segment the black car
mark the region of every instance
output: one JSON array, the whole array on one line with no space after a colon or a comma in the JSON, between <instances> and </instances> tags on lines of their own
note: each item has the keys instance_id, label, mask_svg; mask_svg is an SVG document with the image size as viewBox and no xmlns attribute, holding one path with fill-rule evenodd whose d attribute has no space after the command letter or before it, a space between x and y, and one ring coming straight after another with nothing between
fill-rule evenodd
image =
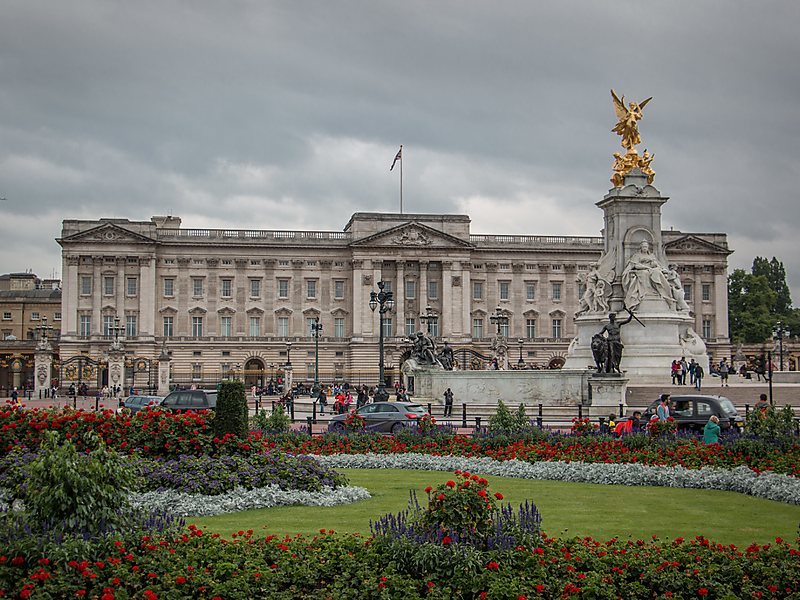
<instances>
[{"instance_id":1,"label":"black car","mask_svg":"<svg viewBox=\"0 0 800 600\"><path fill-rule=\"evenodd\" d=\"M427 414L427 409L419 404L407 402L376 402L362 406L355 412L366 420L366 430L371 431L396 433L405 427L415 426L418 419ZM339 432L344 431L344 422L348 415L341 414L332 417L329 423L329 431Z\"/></svg>"},{"instance_id":2,"label":"black car","mask_svg":"<svg viewBox=\"0 0 800 600\"><path fill-rule=\"evenodd\" d=\"M156 407L160 406L164 398L159 396L133 395L119 401L119 410L128 409L133 414L147 407Z\"/></svg>"},{"instance_id":3,"label":"black car","mask_svg":"<svg viewBox=\"0 0 800 600\"><path fill-rule=\"evenodd\" d=\"M735 406L728 398L720 396L700 395L678 395L670 397L670 416L674 418L677 423L679 429L702 431L711 416L715 415L720 419L719 426L723 430L735 427L741 430L744 425L744 418L739 415ZM656 414L660 401L656 399L643 413L642 422L646 423Z\"/></svg>"},{"instance_id":4,"label":"black car","mask_svg":"<svg viewBox=\"0 0 800 600\"><path fill-rule=\"evenodd\" d=\"M217 402L217 390L178 390L172 392L164 398L161 407L174 411L183 412L205 410L215 410Z\"/></svg>"}]
</instances>

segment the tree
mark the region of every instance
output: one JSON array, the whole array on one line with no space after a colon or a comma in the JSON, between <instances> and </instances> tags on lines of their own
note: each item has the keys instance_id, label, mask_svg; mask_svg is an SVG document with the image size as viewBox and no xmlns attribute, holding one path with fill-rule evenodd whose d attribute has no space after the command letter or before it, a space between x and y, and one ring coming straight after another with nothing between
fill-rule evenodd
<instances>
[{"instance_id":1,"label":"tree","mask_svg":"<svg viewBox=\"0 0 800 600\"><path fill-rule=\"evenodd\" d=\"M735 342L759 343L770 338L776 321L773 311L777 298L777 294L771 287L767 277L748 273L742 269L735 269L729 278L728 289L729 318L731 339Z\"/></svg>"},{"instance_id":2,"label":"tree","mask_svg":"<svg viewBox=\"0 0 800 600\"><path fill-rule=\"evenodd\" d=\"M756 257L753 262L752 271L752 275L765 276L771 289L776 292L776 299L771 311L775 316L784 316L789 314L792 309L792 301L789 287L786 281L786 273L783 263L774 257L768 262L766 258Z\"/></svg>"}]
</instances>

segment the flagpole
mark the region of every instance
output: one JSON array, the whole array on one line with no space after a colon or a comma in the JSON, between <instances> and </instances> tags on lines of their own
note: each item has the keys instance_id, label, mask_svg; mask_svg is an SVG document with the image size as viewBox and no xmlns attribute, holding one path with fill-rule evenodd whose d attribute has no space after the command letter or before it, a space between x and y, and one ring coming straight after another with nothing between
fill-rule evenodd
<instances>
[{"instance_id":1,"label":"flagpole","mask_svg":"<svg viewBox=\"0 0 800 600\"><path fill-rule=\"evenodd\" d=\"M400 166L400 214L403 215L403 163L404 161L402 155L402 149L403 147L401 143L400 148L401 155Z\"/></svg>"}]
</instances>

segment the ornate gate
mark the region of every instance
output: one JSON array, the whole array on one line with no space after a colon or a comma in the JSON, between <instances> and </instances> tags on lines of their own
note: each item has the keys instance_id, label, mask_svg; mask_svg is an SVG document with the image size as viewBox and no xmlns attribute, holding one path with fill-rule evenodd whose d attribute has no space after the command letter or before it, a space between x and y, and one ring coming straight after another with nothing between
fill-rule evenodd
<instances>
[{"instance_id":1,"label":"ornate gate","mask_svg":"<svg viewBox=\"0 0 800 600\"><path fill-rule=\"evenodd\" d=\"M158 384L158 361L143 357L125 357L125 381L128 387L133 387L136 391L151 394ZM129 391L125 389L125 394Z\"/></svg>"},{"instance_id":2,"label":"ornate gate","mask_svg":"<svg viewBox=\"0 0 800 600\"><path fill-rule=\"evenodd\" d=\"M89 357L82 355L78 355L61 362L59 369L59 384L63 387L68 387L73 383L77 388L83 384L90 388L96 388L99 384L99 373L104 364Z\"/></svg>"}]
</instances>

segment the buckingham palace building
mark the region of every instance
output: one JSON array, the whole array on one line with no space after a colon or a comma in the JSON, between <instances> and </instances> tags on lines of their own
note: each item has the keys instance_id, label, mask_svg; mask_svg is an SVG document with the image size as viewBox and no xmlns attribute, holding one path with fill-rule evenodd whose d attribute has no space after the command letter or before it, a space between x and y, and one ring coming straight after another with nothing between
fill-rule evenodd
<instances>
[{"instance_id":1,"label":"buckingham palace building","mask_svg":"<svg viewBox=\"0 0 800 600\"><path fill-rule=\"evenodd\" d=\"M319 380L374 384L378 380L380 319L383 323L386 383L396 381L409 348L408 336L429 327L438 344L447 340L458 356L489 355L492 338L499 332L508 339L510 363L528 368L559 368L575 333L574 317L583 291L580 279L603 250L603 238L535 235L474 235L468 215L354 213L342 231L182 229L180 217L156 216L145 222L125 219L65 220L59 241L63 257L61 327L59 350L61 363L81 356L98 364L92 383L101 386L108 380L102 362L116 336L126 355L125 385L144 386L154 383L158 358L164 349L170 357L171 381L180 384L210 385L232 375L251 385L263 385L291 362L294 381L313 381L318 358ZM727 289L727 236L720 233L688 233L670 230L662 233L667 260L677 266L697 331L706 342L710 356L729 356ZM379 282L394 294L394 307L382 317L369 304ZM312 327L316 323L322 326L316 339ZM466 368L482 368L471 359Z\"/></svg>"}]
</instances>

